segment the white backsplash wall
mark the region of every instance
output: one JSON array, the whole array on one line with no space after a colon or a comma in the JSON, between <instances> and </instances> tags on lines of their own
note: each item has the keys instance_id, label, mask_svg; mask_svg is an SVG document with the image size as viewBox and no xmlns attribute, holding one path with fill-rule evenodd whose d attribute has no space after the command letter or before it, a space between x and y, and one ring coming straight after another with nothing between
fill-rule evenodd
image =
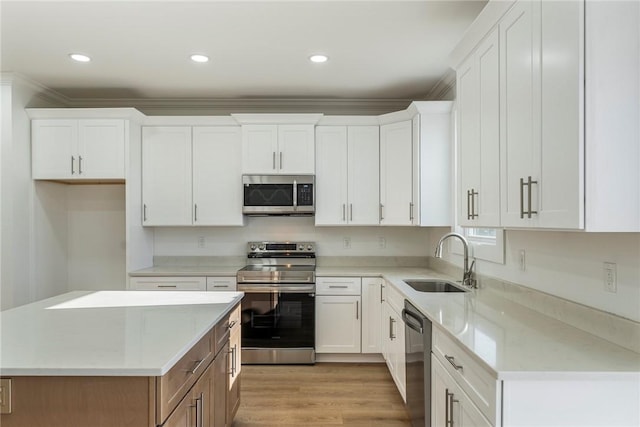
<instances>
[{"instance_id":1,"label":"white backsplash wall","mask_svg":"<svg viewBox=\"0 0 640 427\"><path fill-rule=\"evenodd\" d=\"M248 217L244 227L159 227L155 229L154 242L154 256L245 256L247 251L246 244L250 241L312 241L317 243L317 256L425 256L433 252L427 247L428 229L413 227L315 227L313 217ZM198 247L200 237L204 238L204 247ZM344 238L349 239L350 247L345 249Z\"/></svg>"},{"instance_id":2,"label":"white backsplash wall","mask_svg":"<svg viewBox=\"0 0 640 427\"><path fill-rule=\"evenodd\" d=\"M607 312L640 322L640 233L598 233L539 231L517 231L507 230L505 238L505 265L480 260L476 260L476 271L481 274L512 282ZM603 262L611 262L616 264L617 272L617 292L613 293L604 290ZM441 236L451 230L447 228L431 229L429 236L429 247L434 248ZM462 256L446 252L445 259L457 266L462 266ZM520 270L520 250L525 250L525 271Z\"/></svg>"}]
</instances>

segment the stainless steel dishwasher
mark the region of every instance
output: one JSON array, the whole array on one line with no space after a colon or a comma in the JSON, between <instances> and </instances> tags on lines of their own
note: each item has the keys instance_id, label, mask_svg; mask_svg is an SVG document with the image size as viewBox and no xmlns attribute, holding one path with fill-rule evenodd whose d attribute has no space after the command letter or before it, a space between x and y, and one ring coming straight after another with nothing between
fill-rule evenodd
<instances>
[{"instance_id":1,"label":"stainless steel dishwasher","mask_svg":"<svg viewBox=\"0 0 640 427\"><path fill-rule=\"evenodd\" d=\"M413 427L431 427L431 339L432 335L431 322L412 304L405 300L402 315L405 326L406 399L406 403Z\"/></svg>"}]
</instances>

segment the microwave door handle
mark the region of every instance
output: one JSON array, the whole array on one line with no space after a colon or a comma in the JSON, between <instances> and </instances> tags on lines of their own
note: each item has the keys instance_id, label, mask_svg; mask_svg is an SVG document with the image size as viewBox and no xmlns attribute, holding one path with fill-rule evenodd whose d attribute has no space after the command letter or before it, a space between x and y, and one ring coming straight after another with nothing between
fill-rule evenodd
<instances>
[{"instance_id":1,"label":"microwave door handle","mask_svg":"<svg viewBox=\"0 0 640 427\"><path fill-rule=\"evenodd\" d=\"M293 209L294 211L297 210L297 180L294 179L293 184Z\"/></svg>"}]
</instances>

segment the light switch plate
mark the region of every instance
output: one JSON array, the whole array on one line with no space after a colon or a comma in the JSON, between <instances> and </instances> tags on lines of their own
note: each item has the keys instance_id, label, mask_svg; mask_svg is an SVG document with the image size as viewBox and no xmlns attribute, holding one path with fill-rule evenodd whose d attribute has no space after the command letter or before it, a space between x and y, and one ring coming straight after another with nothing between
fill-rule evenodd
<instances>
[{"instance_id":1,"label":"light switch plate","mask_svg":"<svg viewBox=\"0 0 640 427\"><path fill-rule=\"evenodd\" d=\"M0 381L0 414L10 414L12 410L11 407L11 379L2 378Z\"/></svg>"}]
</instances>

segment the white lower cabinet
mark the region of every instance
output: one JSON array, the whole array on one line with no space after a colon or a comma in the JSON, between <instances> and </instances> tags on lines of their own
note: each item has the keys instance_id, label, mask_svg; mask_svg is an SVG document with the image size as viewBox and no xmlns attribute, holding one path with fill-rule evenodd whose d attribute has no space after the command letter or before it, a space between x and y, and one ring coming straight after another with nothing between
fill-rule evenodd
<instances>
[{"instance_id":1,"label":"white lower cabinet","mask_svg":"<svg viewBox=\"0 0 640 427\"><path fill-rule=\"evenodd\" d=\"M361 278L318 278L316 285L316 353L361 353Z\"/></svg>"},{"instance_id":2,"label":"white lower cabinet","mask_svg":"<svg viewBox=\"0 0 640 427\"><path fill-rule=\"evenodd\" d=\"M161 291L165 290L188 291L205 291L207 288L205 277L130 277L129 290L157 290Z\"/></svg>"},{"instance_id":3,"label":"white lower cabinet","mask_svg":"<svg viewBox=\"0 0 640 427\"><path fill-rule=\"evenodd\" d=\"M382 285L383 279L378 277L374 278L362 277L362 336L361 347L362 353L374 353L378 354L382 352L381 336L382 304Z\"/></svg>"},{"instance_id":4,"label":"white lower cabinet","mask_svg":"<svg viewBox=\"0 0 640 427\"><path fill-rule=\"evenodd\" d=\"M381 327L381 334L383 355L391 375L404 401L406 401L406 377L405 354L405 335L404 324L401 316L401 312L404 299L400 293L388 283L384 283L382 291L384 303L382 304Z\"/></svg>"},{"instance_id":5,"label":"white lower cabinet","mask_svg":"<svg viewBox=\"0 0 640 427\"><path fill-rule=\"evenodd\" d=\"M227 277L206 277L206 291L237 291L237 282L235 276L229 276Z\"/></svg>"},{"instance_id":6,"label":"white lower cabinet","mask_svg":"<svg viewBox=\"0 0 640 427\"><path fill-rule=\"evenodd\" d=\"M493 425L487 420L462 389L458 385L455 380L451 377L435 355L432 355L432 416L431 425L436 426L477 427L492 427Z\"/></svg>"}]
</instances>

